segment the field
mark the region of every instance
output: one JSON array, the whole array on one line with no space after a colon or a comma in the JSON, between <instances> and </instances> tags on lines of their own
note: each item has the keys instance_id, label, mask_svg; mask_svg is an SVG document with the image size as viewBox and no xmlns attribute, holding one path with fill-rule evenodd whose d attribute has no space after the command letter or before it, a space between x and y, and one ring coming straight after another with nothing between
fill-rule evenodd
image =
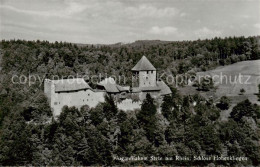
<instances>
[{"instance_id":1,"label":"field","mask_svg":"<svg viewBox=\"0 0 260 167\"><path fill-rule=\"evenodd\" d=\"M258 90L258 86L260 83L260 60L254 60L252 61L246 61L240 62L230 65L219 67L213 70L208 71L204 72L199 72L196 74L198 78L203 76L210 75L213 79L216 87L216 91L202 92L197 91L195 87L191 86L186 86L179 89L182 94L194 94L198 93L207 98L213 97L214 102L218 102L222 96L226 96L230 98L232 103L230 110L222 112L221 115L222 119L225 121L231 111L232 107L238 103L248 98L252 103L257 103L259 106L260 104L257 97ZM245 90L245 93L241 94L240 92L241 88Z\"/></svg>"},{"instance_id":2,"label":"field","mask_svg":"<svg viewBox=\"0 0 260 167\"><path fill-rule=\"evenodd\" d=\"M198 76L202 76L209 75L213 77L214 82L217 89L216 88L215 96L218 98L225 95L231 98L233 103L236 103L243 100L247 98L252 102L254 103L258 103L256 94L258 93L258 84L260 84L260 60L254 60L252 61L245 61L226 66L215 69L210 71L197 73ZM241 88L245 90L245 93L242 95L240 92Z\"/></svg>"}]
</instances>

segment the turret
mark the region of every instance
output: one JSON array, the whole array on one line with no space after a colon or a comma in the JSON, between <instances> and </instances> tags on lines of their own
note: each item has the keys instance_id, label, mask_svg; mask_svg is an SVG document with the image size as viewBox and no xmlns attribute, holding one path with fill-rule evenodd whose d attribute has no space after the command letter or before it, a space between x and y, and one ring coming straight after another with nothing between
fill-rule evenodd
<instances>
[{"instance_id":1,"label":"turret","mask_svg":"<svg viewBox=\"0 0 260 167\"><path fill-rule=\"evenodd\" d=\"M133 83L133 87L152 87L156 86L156 69L151 63L144 55L134 67L133 67L131 71L133 72L133 78L136 80L132 81L136 83Z\"/></svg>"}]
</instances>

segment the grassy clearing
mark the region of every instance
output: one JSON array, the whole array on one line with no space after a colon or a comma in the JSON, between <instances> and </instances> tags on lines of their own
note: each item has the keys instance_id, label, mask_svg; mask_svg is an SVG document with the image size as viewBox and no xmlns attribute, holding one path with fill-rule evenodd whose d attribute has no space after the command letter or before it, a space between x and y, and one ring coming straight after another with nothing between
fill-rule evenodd
<instances>
[{"instance_id":1,"label":"grassy clearing","mask_svg":"<svg viewBox=\"0 0 260 167\"><path fill-rule=\"evenodd\" d=\"M258 84L260 84L260 60L254 60L252 61L245 61L226 66L216 68L216 69L204 72L197 73L197 76L203 76L208 75L212 76L216 87L216 92L200 92L196 90L196 88L189 86L184 87L179 90L184 94L192 94L199 93L205 96L213 96L216 102L220 97L225 96L231 97L232 104L236 104L248 98L252 103L260 104L258 100L256 95L258 92ZM241 88L245 90L245 93L243 94L240 93Z\"/></svg>"}]
</instances>

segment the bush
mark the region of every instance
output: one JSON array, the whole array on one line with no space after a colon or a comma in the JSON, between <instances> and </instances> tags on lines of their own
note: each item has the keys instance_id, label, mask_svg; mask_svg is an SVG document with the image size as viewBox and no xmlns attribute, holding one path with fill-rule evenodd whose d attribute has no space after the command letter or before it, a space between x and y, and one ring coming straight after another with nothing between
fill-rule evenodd
<instances>
[{"instance_id":1,"label":"bush","mask_svg":"<svg viewBox=\"0 0 260 167\"><path fill-rule=\"evenodd\" d=\"M220 101L216 106L222 110L227 110L230 106L230 102L231 102L229 98L225 96L222 96L220 100Z\"/></svg>"}]
</instances>

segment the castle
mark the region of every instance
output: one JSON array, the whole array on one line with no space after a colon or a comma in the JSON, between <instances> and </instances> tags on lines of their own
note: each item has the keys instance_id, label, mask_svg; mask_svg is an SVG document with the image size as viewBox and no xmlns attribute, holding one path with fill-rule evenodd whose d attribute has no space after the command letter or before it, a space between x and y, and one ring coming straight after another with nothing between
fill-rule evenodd
<instances>
[{"instance_id":1,"label":"castle","mask_svg":"<svg viewBox=\"0 0 260 167\"><path fill-rule=\"evenodd\" d=\"M130 110L140 109L142 102L145 98L147 93L151 94L152 97L160 104L164 95L171 94L170 88L162 81L157 81L157 74L156 69L144 55L132 69L133 75L132 87L128 86L121 86L117 84L113 78L106 78L97 84L95 89L91 88L87 82L82 78L68 79L56 80L44 79L44 92L48 99L50 105L53 111L53 115L56 116L60 115L62 108L66 105L70 107L74 106L78 108L82 107L83 105L87 105L90 107L95 107L99 103L105 101L105 95L107 94L113 96L116 104L118 108L125 111Z\"/></svg>"}]
</instances>

